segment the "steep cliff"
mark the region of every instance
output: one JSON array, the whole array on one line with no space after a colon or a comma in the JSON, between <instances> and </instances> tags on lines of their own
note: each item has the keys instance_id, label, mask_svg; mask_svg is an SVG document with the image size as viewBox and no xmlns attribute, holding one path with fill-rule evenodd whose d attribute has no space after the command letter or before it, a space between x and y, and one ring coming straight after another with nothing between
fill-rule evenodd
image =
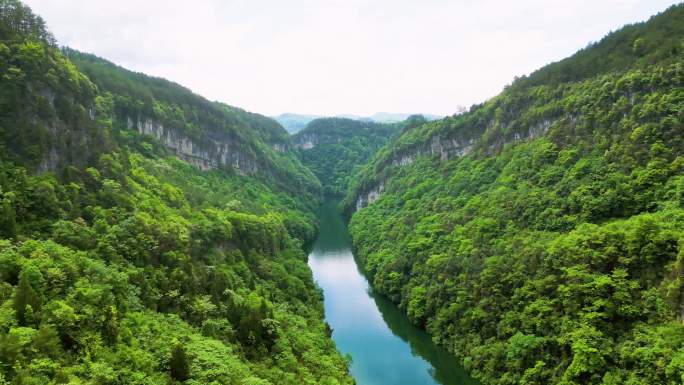
<instances>
[{"instance_id":1,"label":"steep cliff","mask_svg":"<svg viewBox=\"0 0 684 385\"><path fill-rule=\"evenodd\" d=\"M495 98L484 106L476 106L468 113L430 123L406 132L388 147L381 150L368 166L361 172L346 201L347 210L355 211L373 202L384 188L384 181L398 168L412 164L419 157L435 157L441 161L446 161L454 157L460 157L473 153L481 155L491 155L501 150L505 145L541 137L555 124L565 121L575 121L575 111L559 112L553 116L534 116L537 112L527 115L535 106L522 107L520 116L497 117L497 109L501 112L502 102ZM524 126L519 120L524 119ZM502 108L511 107L507 105Z\"/></svg>"},{"instance_id":2,"label":"steep cliff","mask_svg":"<svg viewBox=\"0 0 684 385\"><path fill-rule=\"evenodd\" d=\"M459 115L410 129L381 149L358 176L344 203L351 216L349 225L358 262L367 274L374 290L396 302L412 320L460 358L472 375L488 384L680 384L684 375L684 311L684 45L684 5L677 5L641 24L625 27L575 55L516 81L498 96Z\"/></svg>"},{"instance_id":3,"label":"steep cliff","mask_svg":"<svg viewBox=\"0 0 684 385\"><path fill-rule=\"evenodd\" d=\"M396 167L407 164L418 156L437 156L443 160L473 152L477 155L494 155L508 144L540 137L555 127L571 132L582 117L582 105L571 99L560 102L575 92L571 85L587 80L617 72L647 69L656 64L661 66L672 65L680 62L684 47L677 37L682 29L681 19L684 15L681 7L673 7L667 11L653 17L649 22L625 26L618 32L609 35L572 56L517 79L498 96L482 104L472 106L468 112L432 122L404 133L388 146L380 151L360 174L345 201L345 206L349 212L368 201L368 192L377 190L379 184L396 171ZM616 101L623 97L632 104L640 89L621 84L619 94L611 95Z\"/></svg>"},{"instance_id":4,"label":"steep cliff","mask_svg":"<svg viewBox=\"0 0 684 385\"><path fill-rule=\"evenodd\" d=\"M113 143L100 129L95 118L97 88L88 78L77 70L70 61L56 51L49 41L22 39L27 32L18 27L3 31L4 40L0 42L0 70L2 74L0 92L0 148L5 158L39 171L55 170L68 164L82 166L95 160L99 153L113 147Z\"/></svg>"},{"instance_id":5,"label":"steep cliff","mask_svg":"<svg viewBox=\"0 0 684 385\"><path fill-rule=\"evenodd\" d=\"M343 118L324 118L313 120L301 131L292 137L292 145L297 151L303 164L310 168L321 182L327 194L336 195L343 195L347 189L352 176L357 168L366 163L371 156L391 138L397 135L411 123L424 122L424 118L415 117L405 122L390 124L367 122Z\"/></svg>"},{"instance_id":6,"label":"steep cliff","mask_svg":"<svg viewBox=\"0 0 684 385\"><path fill-rule=\"evenodd\" d=\"M135 130L142 134L154 137L181 158L203 170L225 169L244 175L252 175L269 180L290 191L298 191L315 196L320 193L320 187L315 177L297 161L289 150L291 146L289 135L276 121L270 118L217 102L211 102L172 82L129 71L98 57L65 48L64 53L97 87L100 93L102 119L110 120L113 128L121 130Z\"/></svg>"},{"instance_id":7,"label":"steep cliff","mask_svg":"<svg viewBox=\"0 0 684 385\"><path fill-rule=\"evenodd\" d=\"M320 292L313 280L301 246L315 235L314 212L320 195L320 184L289 150L288 134L273 120L232 107L208 101L171 82L129 72L97 58L57 48L42 19L17 0L0 0L0 384L108 383L127 384L352 384L347 361L337 352L324 319Z\"/></svg>"}]
</instances>

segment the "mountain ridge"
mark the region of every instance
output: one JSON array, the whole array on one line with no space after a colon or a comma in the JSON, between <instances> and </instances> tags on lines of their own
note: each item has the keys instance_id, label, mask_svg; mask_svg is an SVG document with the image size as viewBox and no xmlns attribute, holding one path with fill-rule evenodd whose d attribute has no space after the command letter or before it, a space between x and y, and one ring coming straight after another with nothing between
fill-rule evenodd
<instances>
[{"instance_id":1,"label":"mountain ridge","mask_svg":"<svg viewBox=\"0 0 684 385\"><path fill-rule=\"evenodd\" d=\"M460 114L408 129L384 146L354 177L344 203L357 259L375 290L398 304L415 324L426 329L436 341L458 356L471 375L487 384L679 384L684 378L684 290L682 274L684 207L681 192L684 170L684 49L684 5L673 6L643 23L626 26L574 55L517 80L497 96Z\"/></svg>"},{"instance_id":2,"label":"mountain ridge","mask_svg":"<svg viewBox=\"0 0 684 385\"><path fill-rule=\"evenodd\" d=\"M177 83L131 71L103 59L67 48L60 50L42 19L17 0L0 0L0 384L105 383L297 385L302 384L351 385L350 358L342 356L331 339L333 331L325 322L321 294L312 277L304 247L316 234L315 212L324 194L342 195L358 268L365 272L373 292L386 297L456 357L473 377L492 385L679 384L684 382L684 27L684 4L673 6L643 23L628 25L571 56L515 80L498 95L453 116L431 121L417 114L390 124L370 119L399 119L403 114L379 113L367 118L282 114L295 126L310 118L294 136L274 119L203 98Z\"/></svg>"},{"instance_id":3,"label":"mountain ridge","mask_svg":"<svg viewBox=\"0 0 684 385\"><path fill-rule=\"evenodd\" d=\"M507 143L541 135L549 129L550 125L561 120L557 115L561 106L555 106L556 112L542 102L538 104L547 110L528 117L526 122L517 121L507 113L496 118L493 113L496 106L485 113L486 107L500 103L504 97L515 98L514 102L523 105L529 102L536 87L553 86L557 83L557 71L569 72L558 68L566 68L576 62L582 63L581 67L591 73L605 67L604 59L603 51L611 51L611 44L620 43L622 47L634 47L634 42L639 39L641 47L652 46L651 52L642 47L642 51L620 49L622 60L613 56L610 60L637 70L659 58L663 64L674 64L684 51L684 44L672 38L663 40L663 29L679 35L684 34L681 23L677 23L684 15L684 6L673 6L644 22L632 24L610 34L567 58L540 68L529 75L518 78L500 94L483 103L473 105L467 111L437 120L426 129L403 135L389 152L380 153L374 161L374 170L361 174L358 188L352 190L352 195L359 192L361 200L349 196L345 205L347 210L362 206L370 200L362 197L364 188L370 195L377 196L381 180L371 181L373 173L380 175L398 165L405 164L419 154L437 154L444 160L453 155L458 156L463 155L478 147L486 152L497 151ZM654 26L647 38L639 37L640 32L649 26ZM572 84L578 76L589 76L576 73L567 84ZM571 120L576 119L577 112L565 116ZM665 41L664 45L658 47L657 42ZM631 45L625 42L633 38ZM614 71L607 69L607 75ZM500 117L504 117L507 121L501 121ZM482 143L476 143L483 137ZM464 118L470 119L466 124Z\"/></svg>"},{"instance_id":4,"label":"mountain ridge","mask_svg":"<svg viewBox=\"0 0 684 385\"><path fill-rule=\"evenodd\" d=\"M302 246L316 235L314 211L321 199L321 184L290 150L290 137L278 123L266 117L207 100L174 83L127 70L96 57L67 49L59 50L44 21L18 0L0 0L0 297L0 383L217 384L352 384L347 361L336 349L324 320L324 309Z\"/></svg>"},{"instance_id":5,"label":"mountain ridge","mask_svg":"<svg viewBox=\"0 0 684 385\"><path fill-rule=\"evenodd\" d=\"M317 119L326 118L344 118L353 120L380 123L397 123L405 120L414 115L422 115L428 120L435 120L440 118L440 115L413 113L415 114L401 113L378 112L370 116L365 116L350 114L338 114L333 116L319 115L312 115L292 113L285 113L271 117L279 122L292 135L293 135L305 128L307 124Z\"/></svg>"}]
</instances>

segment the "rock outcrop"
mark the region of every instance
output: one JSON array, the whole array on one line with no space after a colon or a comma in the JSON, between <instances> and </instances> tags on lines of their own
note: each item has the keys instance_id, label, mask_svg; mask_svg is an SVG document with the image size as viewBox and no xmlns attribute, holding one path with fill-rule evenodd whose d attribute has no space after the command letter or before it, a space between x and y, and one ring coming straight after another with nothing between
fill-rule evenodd
<instances>
[{"instance_id":1,"label":"rock outcrop","mask_svg":"<svg viewBox=\"0 0 684 385\"><path fill-rule=\"evenodd\" d=\"M306 134L304 135L296 135L292 137L293 142L292 144L294 148L305 150L308 150L313 148L320 144L341 143L343 140L339 137L335 137L331 135Z\"/></svg>"},{"instance_id":2,"label":"rock outcrop","mask_svg":"<svg viewBox=\"0 0 684 385\"><path fill-rule=\"evenodd\" d=\"M401 167L412 164L416 159L422 156L434 156L443 162L455 157L460 157L468 155L476 148L481 148L488 153L500 148L509 143L537 138L545 134L559 119L546 119L527 128L527 130L515 132L506 137L500 137L495 141L483 142L482 135L495 124L493 120L483 128L480 136L466 137L457 133L450 135L436 134L428 141L391 154L383 163L382 169ZM357 192L352 211L357 211L375 201L385 189L386 178L374 184L370 188ZM570 117L571 122L575 123L578 117Z\"/></svg>"},{"instance_id":3,"label":"rock outcrop","mask_svg":"<svg viewBox=\"0 0 684 385\"><path fill-rule=\"evenodd\" d=\"M225 167L233 168L238 173L244 175L253 174L260 170L254 154L241 147L239 140L226 134L220 134L210 131L202 141L190 138L178 130L168 127L161 123L150 119L132 119L128 117L127 122L128 129L136 129L139 133L152 136L165 146L175 152L178 157L203 170L208 170Z\"/></svg>"}]
</instances>

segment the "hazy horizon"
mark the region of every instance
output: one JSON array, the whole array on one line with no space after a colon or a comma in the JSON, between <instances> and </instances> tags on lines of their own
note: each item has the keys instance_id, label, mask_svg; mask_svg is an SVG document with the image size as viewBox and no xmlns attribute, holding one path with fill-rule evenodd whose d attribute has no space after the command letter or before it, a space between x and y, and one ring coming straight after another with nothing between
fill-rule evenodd
<instances>
[{"instance_id":1,"label":"hazy horizon","mask_svg":"<svg viewBox=\"0 0 684 385\"><path fill-rule=\"evenodd\" d=\"M564 58L626 24L642 21L678 2L661 0L551 1L531 0L502 4L495 1L457 1L433 0L421 2L378 0L323 1L299 0L291 2L206 0L191 5L177 0L137 2L129 0L94 5L90 0L26 0L27 4L43 17L60 44L97 55L129 69L174 81L205 97L271 116L287 113L331 116L345 114L368 116L378 112L452 115L459 107L481 102L497 94L517 76L525 75L546 64Z\"/></svg>"}]
</instances>

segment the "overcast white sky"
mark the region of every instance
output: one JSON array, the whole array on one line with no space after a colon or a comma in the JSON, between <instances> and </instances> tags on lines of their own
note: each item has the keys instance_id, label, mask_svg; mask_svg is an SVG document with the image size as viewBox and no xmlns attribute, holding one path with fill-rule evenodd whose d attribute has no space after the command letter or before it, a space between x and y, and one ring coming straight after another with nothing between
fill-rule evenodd
<instances>
[{"instance_id":1,"label":"overcast white sky","mask_svg":"<svg viewBox=\"0 0 684 385\"><path fill-rule=\"evenodd\" d=\"M415 113L451 114L461 105L468 106L494 96L517 75L526 74L547 63L563 58L625 24L643 20L679 1L666 0L291 0L24 0L36 13L44 17L60 44L96 54L127 68L175 81L208 98L269 115L287 112L326 114L349 113L367 115L380 111Z\"/></svg>"}]
</instances>

